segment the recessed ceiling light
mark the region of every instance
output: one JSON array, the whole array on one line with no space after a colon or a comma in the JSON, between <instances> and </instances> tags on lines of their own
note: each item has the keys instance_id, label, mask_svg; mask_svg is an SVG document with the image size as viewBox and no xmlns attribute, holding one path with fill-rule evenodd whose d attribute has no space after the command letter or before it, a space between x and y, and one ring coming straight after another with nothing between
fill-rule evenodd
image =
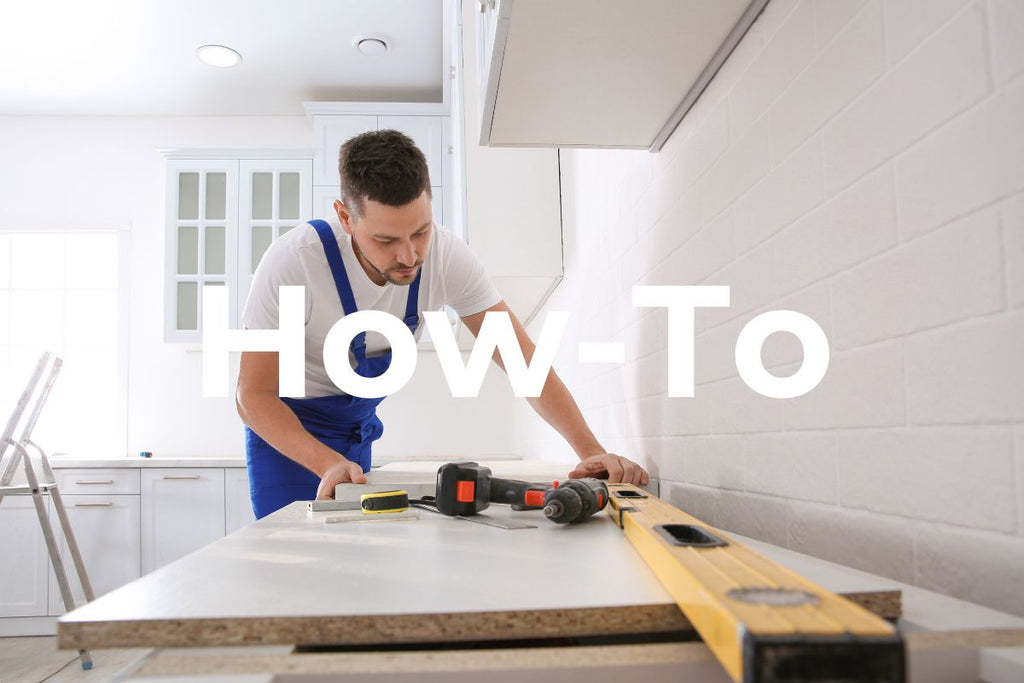
<instances>
[{"instance_id":1,"label":"recessed ceiling light","mask_svg":"<svg viewBox=\"0 0 1024 683\"><path fill-rule=\"evenodd\" d=\"M390 42L385 36L378 34L365 34L356 37L353 43L356 50L362 54L368 56L380 56L386 54L390 48Z\"/></svg>"},{"instance_id":2,"label":"recessed ceiling light","mask_svg":"<svg viewBox=\"0 0 1024 683\"><path fill-rule=\"evenodd\" d=\"M205 45L197 48L197 54L201 61L208 65L212 66L225 68L232 67L241 62L241 57L239 53L232 49L221 45Z\"/></svg>"}]
</instances>

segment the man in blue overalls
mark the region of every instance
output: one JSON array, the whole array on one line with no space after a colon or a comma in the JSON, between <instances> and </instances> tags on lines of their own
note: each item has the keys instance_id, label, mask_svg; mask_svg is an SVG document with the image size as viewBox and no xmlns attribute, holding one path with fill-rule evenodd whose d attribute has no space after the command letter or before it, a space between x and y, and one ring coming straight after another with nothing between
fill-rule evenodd
<instances>
[{"instance_id":1,"label":"man in blue overalls","mask_svg":"<svg viewBox=\"0 0 1024 683\"><path fill-rule=\"evenodd\" d=\"M416 335L422 311L451 306L476 336L488 311L508 311L525 359L531 359L535 345L490 282L480 261L459 238L432 222L430 182L425 156L408 137L396 131L376 131L356 136L342 145L339 161L341 200L334 203L338 221L315 220L289 231L274 242L258 265L242 319L247 329L277 329L279 286L304 285L306 305L306 399L279 398L277 352L242 352L236 400L239 413L246 425L246 447L252 502L258 519L296 500L333 498L335 485L346 482L364 483L371 464L371 445L384 431L375 409L382 399L357 398L340 392L327 375L323 365L323 341L336 320L360 310L381 310L398 316ZM528 399L535 411L562 435L582 460L570 477L607 475L609 480L646 484L649 476L637 463L605 451L588 427L570 393L552 369L539 397ZM348 352L354 371L365 377L379 377L390 365L390 351L385 338L373 332L356 335Z\"/></svg>"}]
</instances>

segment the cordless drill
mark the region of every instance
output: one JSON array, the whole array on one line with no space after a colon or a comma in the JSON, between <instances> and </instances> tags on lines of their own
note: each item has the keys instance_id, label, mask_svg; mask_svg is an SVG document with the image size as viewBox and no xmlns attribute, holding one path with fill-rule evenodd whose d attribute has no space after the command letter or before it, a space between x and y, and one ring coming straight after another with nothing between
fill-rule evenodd
<instances>
[{"instance_id":1,"label":"cordless drill","mask_svg":"<svg viewBox=\"0 0 1024 683\"><path fill-rule=\"evenodd\" d=\"M547 518L558 524L581 522L605 507L608 499L608 491L604 482L593 478L570 480L552 487L538 485L525 481L494 478L490 469L473 462L446 463L438 469L435 503L440 512L450 516L475 514L487 508L492 502L510 504L514 510L543 509Z\"/></svg>"},{"instance_id":2,"label":"cordless drill","mask_svg":"<svg viewBox=\"0 0 1024 683\"><path fill-rule=\"evenodd\" d=\"M435 501L437 509L443 514L452 516L463 515L473 515L487 508L492 502L510 504L515 509L538 509L543 507L545 493L548 487L517 480L510 480L493 477L490 469L473 462L458 462L444 464L438 469Z\"/></svg>"}]
</instances>

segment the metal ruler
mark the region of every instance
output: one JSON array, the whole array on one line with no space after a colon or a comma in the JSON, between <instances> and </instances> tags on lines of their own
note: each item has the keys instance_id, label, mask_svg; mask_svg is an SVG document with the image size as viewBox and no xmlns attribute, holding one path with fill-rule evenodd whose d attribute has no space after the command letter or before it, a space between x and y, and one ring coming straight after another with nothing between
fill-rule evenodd
<instances>
[{"instance_id":1,"label":"metal ruler","mask_svg":"<svg viewBox=\"0 0 1024 683\"><path fill-rule=\"evenodd\" d=\"M891 624L861 607L822 588L726 536L684 512L630 484L609 484L609 513L669 593L734 681L765 683L788 681L905 681L905 655L902 637Z\"/></svg>"}]
</instances>

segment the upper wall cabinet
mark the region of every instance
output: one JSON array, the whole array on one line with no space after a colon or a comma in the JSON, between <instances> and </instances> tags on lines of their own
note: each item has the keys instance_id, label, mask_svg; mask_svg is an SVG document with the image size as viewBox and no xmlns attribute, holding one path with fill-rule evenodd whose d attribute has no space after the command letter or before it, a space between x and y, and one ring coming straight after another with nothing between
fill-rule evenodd
<instances>
[{"instance_id":1,"label":"upper wall cabinet","mask_svg":"<svg viewBox=\"0 0 1024 683\"><path fill-rule=\"evenodd\" d=\"M341 145L351 137L369 131L389 129L399 130L409 136L423 152L427 160L431 189L434 220L461 235L458 214L450 209L453 180L451 166L450 119L446 105L391 103L348 103L308 102L303 104L312 120L315 147L314 160L314 209L318 217L333 215L332 204L339 194L338 158Z\"/></svg>"},{"instance_id":2,"label":"upper wall cabinet","mask_svg":"<svg viewBox=\"0 0 1024 683\"><path fill-rule=\"evenodd\" d=\"M165 250L165 342L201 342L202 290L204 286L229 286L229 326L237 328L256 266L273 240L312 217L312 150L255 151L223 150L173 150L165 153L167 164Z\"/></svg>"},{"instance_id":3,"label":"upper wall cabinet","mask_svg":"<svg viewBox=\"0 0 1024 683\"><path fill-rule=\"evenodd\" d=\"M493 146L592 147L659 150L769 0L649 0L639 3L610 0L477 0L481 127L481 144Z\"/></svg>"}]
</instances>

